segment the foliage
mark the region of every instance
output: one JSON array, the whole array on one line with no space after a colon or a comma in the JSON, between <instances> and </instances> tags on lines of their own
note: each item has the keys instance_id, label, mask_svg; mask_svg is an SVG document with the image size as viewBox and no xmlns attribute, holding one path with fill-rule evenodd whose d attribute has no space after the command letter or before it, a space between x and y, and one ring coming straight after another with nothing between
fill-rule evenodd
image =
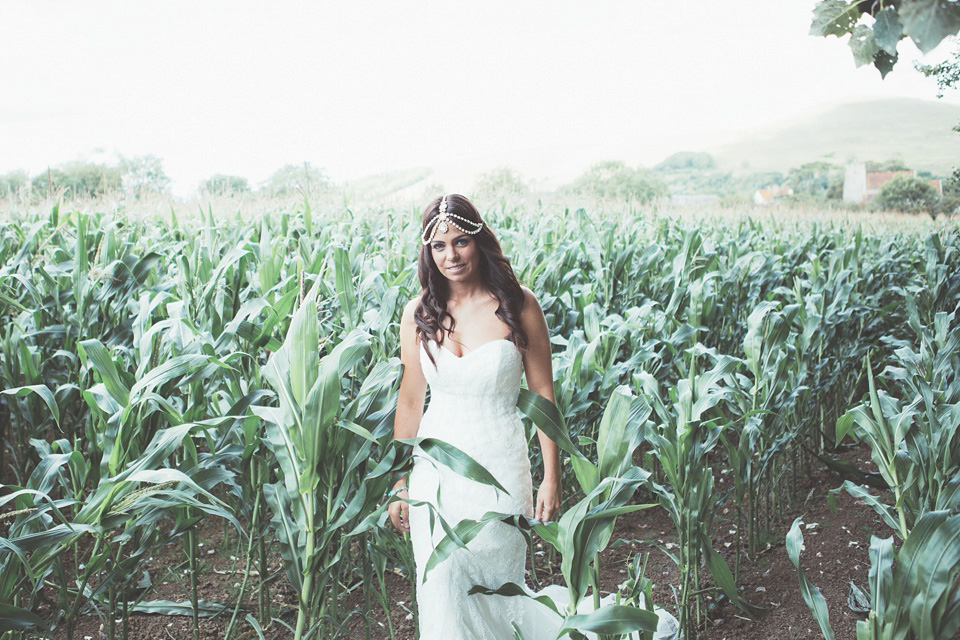
<instances>
[{"instance_id":1,"label":"foliage","mask_svg":"<svg viewBox=\"0 0 960 640\"><path fill-rule=\"evenodd\" d=\"M942 184L943 189L943 193L937 212L947 215L953 215L960 214L960 167L954 170L951 176L945 179Z\"/></svg>"},{"instance_id":2,"label":"foliage","mask_svg":"<svg viewBox=\"0 0 960 640\"><path fill-rule=\"evenodd\" d=\"M73 197L97 197L117 189L122 185L122 172L118 166L82 161L75 161L49 169L33 178L31 184L34 192L53 194L64 192Z\"/></svg>"},{"instance_id":3,"label":"foliage","mask_svg":"<svg viewBox=\"0 0 960 640\"><path fill-rule=\"evenodd\" d=\"M655 171L685 170L708 170L716 168L715 160L711 154L704 152L688 152L677 152L669 156L659 163L654 168Z\"/></svg>"},{"instance_id":4,"label":"foliage","mask_svg":"<svg viewBox=\"0 0 960 640\"><path fill-rule=\"evenodd\" d=\"M882 172L905 171L910 171L911 169L903 160L901 157L894 157L884 161L866 161L865 166L867 172Z\"/></svg>"},{"instance_id":5,"label":"foliage","mask_svg":"<svg viewBox=\"0 0 960 640\"><path fill-rule=\"evenodd\" d=\"M123 188L138 194L147 192L160 193L165 193L171 181L164 171L162 160L154 155L142 155L144 156L126 157L121 158L119 165Z\"/></svg>"},{"instance_id":6,"label":"foliage","mask_svg":"<svg viewBox=\"0 0 960 640\"><path fill-rule=\"evenodd\" d=\"M11 194L18 192L24 185L29 184L29 178L27 172L20 170L16 170L0 175L0 197L5 197Z\"/></svg>"},{"instance_id":7,"label":"foliage","mask_svg":"<svg viewBox=\"0 0 960 640\"><path fill-rule=\"evenodd\" d=\"M810 34L817 36L850 36L849 44L857 67L872 63L884 77L894 66L898 60L897 45L902 38L909 37L924 54L931 51L947 37L960 31L960 3L955 0L906 0L888 3L857 0L820 0L814 8Z\"/></svg>"},{"instance_id":8,"label":"foliage","mask_svg":"<svg viewBox=\"0 0 960 640\"><path fill-rule=\"evenodd\" d=\"M826 198L830 197L839 198L842 194L842 168L826 161L815 161L791 168L784 182L793 189L795 194L811 196L818 198ZM840 188L838 191L837 184Z\"/></svg>"},{"instance_id":9,"label":"foliage","mask_svg":"<svg viewBox=\"0 0 960 640\"><path fill-rule=\"evenodd\" d=\"M529 195L530 189L527 183L518 171L510 167L500 167L483 174L478 177L472 193L479 202L486 202L499 200L516 202Z\"/></svg>"},{"instance_id":10,"label":"foliage","mask_svg":"<svg viewBox=\"0 0 960 640\"><path fill-rule=\"evenodd\" d=\"M865 591L852 583L851 589L869 604L868 619L856 622L857 640L884 640L890 638L913 638L948 640L960 629L960 527L960 514L943 511L934 511L924 515L899 549L894 548L892 538L881 539L871 535L870 552L869 589ZM798 571L803 596L827 640L833 640L834 636L825 601L821 593L805 576L800 566L800 554L803 549L802 520L797 518L787 536L788 555Z\"/></svg>"},{"instance_id":11,"label":"foliage","mask_svg":"<svg viewBox=\"0 0 960 640\"><path fill-rule=\"evenodd\" d=\"M645 203L667 194L666 185L651 172L642 168L631 168L621 161L605 161L594 165L572 183L568 188L575 192L600 198L627 199Z\"/></svg>"},{"instance_id":12,"label":"foliage","mask_svg":"<svg viewBox=\"0 0 960 640\"><path fill-rule=\"evenodd\" d=\"M250 221L175 210L141 221L119 212L31 211L0 225L0 462L5 477L0 568L3 625L72 627L83 611L101 610L108 637L127 611L177 608L195 615L232 608L234 639L245 625L289 624L291 638L302 614L301 636L331 637L354 615L374 626L373 612L346 610L346 592L382 598L385 573L414 574L407 540L384 525L387 489L405 466L410 443L393 443L392 426L399 375L397 328L404 303L420 290L412 257L418 249L418 211L344 209L317 217L299 205ZM521 281L537 294L551 330L556 397L553 436L563 447L565 513L554 527L510 517L560 560L566 588L582 599L593 597L598 555L617 516L655 501L670 514L676 548L666 550L684 576L676 587L687 639L695 636L707 613L704 600L739 583L739 562L782 536L775 523L804 503L797 484L838 439L890 431L892 447L879 458L899 494L908 540L950 502L957 403L955 310L960 303L960 237L951 225L931 233L855 230L829 223L791 225L769 220L704 221L697 229L678 219L581 210L530 213L504 204L491 218ZM183 548L187 580L198 580L197 526L211 515L231 524L243 570L235 603L156 603L139 584L147 557L174 544ZM708 536L710 523L744 532L744 541L718 557ZM522 394L519 408L541 427L554 405ZM270 593L280 581L301 596L294 611L272 607ZM638 594L646 585L636 572L628 596L632 624L642 624ZM479 479L483 472L447 450L451 464ZM729 470L730 483L714 487L708 468ZM611 620L577 618L571 626L612 625ZM948 533L952 515L930 528L930 536ZM542 456L534 438L529 447L535 463ZM902 533L896 505L889 522ZM898 503L894 488L879 503ZM270 548L283 558L279 573Z\"/></svg>"},{"instance_id":13,"label":"foliage","mask_svg":"<svg viewBox=\"0 0 960 640\"><path fill-rule=\"evenodd\" d=\"M321 169L313 167L308 161L301 164L289 164L285 165L272 174L262 185L262 189L272 196L285 196L295 194L311 195L329 188L332 184L329 178Z\"/></svg>"},{"instance_id":14,"label":"foliage","mask_svg":"<svg viewBox=\"0 0 960 640\"><path fill-rule=\"evenodd\" d=\"M680 152L671 155L654 167L653 173L666 183L671 193L682 194L715 194L727 192L731 189L731 173L717 170L715 160L711 154L699 152Z\"/></svg>"},{"instance_id":15,"label":"foliage","mask_svg":"<svg viewBox=\"0 0 960 640\"><path fill-rule=\"evenodd\" d=\"M932 77L936 80L938 87L938 92L937 97L942 98L949 89L960 88L960 41L958 41L952 53L950 58L935 64L927 65L916 64L917 70L927 77Z\"/></svg>"},{"instance_id":16,"label":"foliage","mask_svg":"<svg viewBox=\"0 0 960 640\"><path fill-rule=\"evenodd\" d=\"M880 208L910 213L928 213L932 215L936 208L940 197L935 187L926 180L912 176L898 175L882 186L875 202Z\"/></svg>"},{"instance_id":17,"label":"foliage","mask_svg":"<svg viewBox=\"0 0 960 640\"><path fill-rule=\"evenodd\" d=\"M216 174L200 182L200 188L201 192L209 194L226 195L234 195L246 193L250 191L249 181L245 178L240 176L221 174Z\"/></svg>"}]
</instances>

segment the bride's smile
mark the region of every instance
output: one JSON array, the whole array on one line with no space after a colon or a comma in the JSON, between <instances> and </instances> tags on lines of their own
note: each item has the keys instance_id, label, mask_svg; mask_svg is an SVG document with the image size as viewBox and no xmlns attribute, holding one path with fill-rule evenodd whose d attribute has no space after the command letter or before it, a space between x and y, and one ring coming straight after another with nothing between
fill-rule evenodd
<instances>
[{"instance_id":1,"label":"bride's smile","mask_svg":"<svg viewBox=\"0 0 960 640\"><path fill-rule=\"evenodd\" d=\"M446 233L437 233L431 243L431 251L438 268L448 279L458 281L468 280L475 271L474 267L477 260L476 244L470 236L459 231L454 227L450 227Z\"/></svg>"}]
</instances>

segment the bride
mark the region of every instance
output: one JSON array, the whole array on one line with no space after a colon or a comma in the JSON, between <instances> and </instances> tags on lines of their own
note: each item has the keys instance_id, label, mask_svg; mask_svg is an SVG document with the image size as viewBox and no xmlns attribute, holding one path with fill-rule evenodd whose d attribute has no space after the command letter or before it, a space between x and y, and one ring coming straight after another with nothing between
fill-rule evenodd
<instances>
[{"instance_id":1,"label":"bride","mask_svg":"<svg viewBox=\"0 0 960 640\"><path fill-rule=\"evenodd\" d=\"M522 375L529 389L554 402L550 339L544 315L534 294L519 283L496 238L471 202L461 195L452 194L433 200L424 212L418 270L422 293L405 307L400 326L401 358L404 368L395 420L395 439L434 437L459 448L488 470L508 493L466 478L416 448L410 477L399 479L392 493L415 502L430 503L451 527L465 519L479 519L488 512L513 513L548 522L558 516L561 491L558 445L538 429L544 467L544 478L534 502L527 440L516 407ZM533 599L495 595L467 595L475 584L495 589L507 582L523 585L527 547L522 532L503 522L490 522L479 534L424 575L428 558L445 534L426 505L412 506L400 499L389 506L390 517L397 530L411 533L417 575L420 640L508 640L514 637L514 622L528 640L555 639L563 619ZM429 407L423 412L428 385L431 393ZM553 586L550 596L562 596L563 589Z\"/></svg>"}]
</instances>

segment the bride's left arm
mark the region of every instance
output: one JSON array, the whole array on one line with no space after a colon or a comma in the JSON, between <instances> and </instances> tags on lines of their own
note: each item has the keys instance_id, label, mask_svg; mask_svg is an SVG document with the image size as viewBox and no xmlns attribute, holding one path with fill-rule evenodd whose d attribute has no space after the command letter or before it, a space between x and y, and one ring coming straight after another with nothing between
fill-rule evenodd
<instances>
[{"instance_id":1,"label":"bride's left arm","mask_svg":"<svg viewBox=\"0 0 960 640\"><path fill-rule=\"evenodd\" d=\"M524 357L524 369L528 388L555 404L554 385L552 370L551 345L545 318L536 296L528 288L523 287L525 299L521 319L521 323L528 337L528 347ZM558 513L561 495L561 470L559 456L559 449L555 442L538 429L538 434L544 465L544 480L538 491L534 517L543 522L551 521Z\"/></svg>"}]
</instances>

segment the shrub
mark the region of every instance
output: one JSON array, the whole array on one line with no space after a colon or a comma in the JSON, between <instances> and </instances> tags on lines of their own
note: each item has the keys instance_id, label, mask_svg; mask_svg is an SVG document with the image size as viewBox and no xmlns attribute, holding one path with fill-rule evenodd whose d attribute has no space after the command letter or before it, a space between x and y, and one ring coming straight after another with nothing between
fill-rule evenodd
<instances>
[{"instance_id":1,"label":"shrub","mask_svg":"<svg viewBox=\"0 0 960 640\"><path fill-rule=\"evenodd\" d=\"M876 204L881 208L909 213L929 213L933 215L940 199L936 189L927 181L919 178L903 175L898 175L882 186L876 200Z\"/></svg>"},{"instance_id":2,"label":"shrub","mask_svg":"<svg viewBox=\"0 0 960 640\"><path fill-rule=\"evenodd\" d=\"M618 161L606 161L594 165L571 185L572 191L602 197L627 198L642 202L648 202L654 199L669 194L666 184L646 169L628 167L625 163Z\"/></svg>"},{"instance_id":3,"label":"shrub","mask_svg":"<svg viewBox=\"0 0 960 640\"><path fill-rule=\"evenodd\" d=\"M509 199L520 199L526 197L529 193L529 187L519 172L509 167L501 167L480 175L473 190L475 197L482 201L504 198Z\"/></svg>"},{"instance_id":4,"label":"shrub","mask_svg":"<svg viewBox=\"0 0 960 640\"><path fill-rule=\"evenodd\" d=\"M201 182L200 187L200 191L210 194L238 194L250 192L250 188L248 180L245 177L220 174L216 174Z\"/></svg>"}]
</instances>

